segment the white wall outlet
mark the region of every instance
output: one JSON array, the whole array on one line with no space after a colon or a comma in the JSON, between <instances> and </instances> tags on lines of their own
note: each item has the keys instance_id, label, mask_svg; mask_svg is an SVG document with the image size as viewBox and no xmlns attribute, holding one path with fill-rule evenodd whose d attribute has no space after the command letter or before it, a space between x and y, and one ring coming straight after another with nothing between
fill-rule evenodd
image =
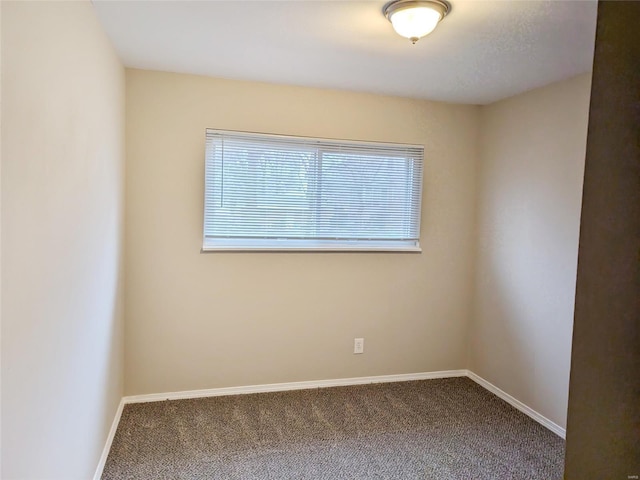
<instances>
[{"instance_id":1,"label":"white wall outlet","mask_svg":"<svg viewBox=\"0 0 640 480\"><path fill-rule=\"evenodd\" d=\"M354 354L360 354L364 353L364 338L355 338L354 341Z\"/></svg>"}]
</instances>

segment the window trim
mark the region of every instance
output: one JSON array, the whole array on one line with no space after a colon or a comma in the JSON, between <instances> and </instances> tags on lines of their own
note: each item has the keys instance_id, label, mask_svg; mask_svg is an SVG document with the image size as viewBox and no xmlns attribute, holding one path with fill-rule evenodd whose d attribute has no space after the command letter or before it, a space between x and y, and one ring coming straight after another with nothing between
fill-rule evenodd
<instances>
[{"instance_id":1,"label":"window trim","mask_svg":"<svg viewBox=\"0 0 640 480\"><path fill-rule=\"evenodd\" d=\"M421 177L419 181L418 203L419 213L417 223L418 237L416 241L407 240L403 246L402 241L395 239L388 240L392 245L383 245L387 240L376 240L368 242L364 240L341 240L341 244L330 241L303 239L305 240L282 239L283 246L278 246L279 239L234 239L226 245L207 245L206 224L206 205L203 204L202 244L200 253L235 252L269 252L292 253L300 252L327 253L347 253L351 252L370 253L422 253L420 242L424 177L424 145L393 142L386 142L327 138L246 131L205 128L205 134L204 177L204 189L203 196L206 203L207 183L207 166L208 134L231 134L237 137L245 136L251 138L258 136L285 140L307 140L310 144L337 143L346 145L370 147L374 145L384 148L395 148L418 149L422 150L421 167ZM258 244L264 241L264 245Z\"/></svg>"}]
</instances>

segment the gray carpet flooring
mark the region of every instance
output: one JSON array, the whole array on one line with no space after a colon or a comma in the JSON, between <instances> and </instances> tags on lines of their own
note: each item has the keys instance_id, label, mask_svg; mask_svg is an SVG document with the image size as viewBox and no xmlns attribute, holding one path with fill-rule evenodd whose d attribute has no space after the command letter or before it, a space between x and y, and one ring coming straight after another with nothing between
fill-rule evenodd
<instances>
[{"instance_id":1,"label":"gray carpet flooring","mask_svg":"<svg viewBox=\"0 0 640 480\"><path fill-rule=\"evenodd\" d=\"M102 480L143 479L235 479L241 480L276 479L336 479L541 480L558 480L562 478L564 453L563 440L467 378L444 379L170 401L126 405L102 476Z\"/></svg>"}]
</instances>

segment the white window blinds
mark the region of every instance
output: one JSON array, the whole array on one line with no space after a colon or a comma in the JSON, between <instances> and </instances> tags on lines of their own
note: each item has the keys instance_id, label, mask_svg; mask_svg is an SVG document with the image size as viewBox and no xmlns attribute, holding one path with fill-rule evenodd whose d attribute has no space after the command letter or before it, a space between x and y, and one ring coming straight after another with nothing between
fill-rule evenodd
<instances>
[{"instance_id":1,"label":"white window blinds","mask_svg":"<svg viewBox=\"0 0 640 480\"><path fill-rule=\"evenodd\" d=\"M203 250L297 249L302 250L419 250L420 215L423 165L423 146L343 141L213 130L207 129L206 134L206 158Z\"/></svg>"}]
</instances>

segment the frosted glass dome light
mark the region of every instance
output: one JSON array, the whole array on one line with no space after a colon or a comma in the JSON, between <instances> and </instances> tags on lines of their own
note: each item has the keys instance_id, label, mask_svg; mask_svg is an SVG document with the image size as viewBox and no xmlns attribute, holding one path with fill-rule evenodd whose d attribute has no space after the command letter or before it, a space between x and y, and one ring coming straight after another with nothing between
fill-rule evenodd
<instances>
[{"instance_id":1,"label":"frosted glass dome light","mask_svg":"<svg viewBox=\"0 0 640 480\"><path fill-rule=\"evenodd\" d=\"M385 5L383 12L387 19L391 22L394 29L398 34L411 40L414 44L421 38L432 32L445 15L449 12L450 8L449 4L443 1L437 0L396 0Z\"/></svg>"}]
</instances>

